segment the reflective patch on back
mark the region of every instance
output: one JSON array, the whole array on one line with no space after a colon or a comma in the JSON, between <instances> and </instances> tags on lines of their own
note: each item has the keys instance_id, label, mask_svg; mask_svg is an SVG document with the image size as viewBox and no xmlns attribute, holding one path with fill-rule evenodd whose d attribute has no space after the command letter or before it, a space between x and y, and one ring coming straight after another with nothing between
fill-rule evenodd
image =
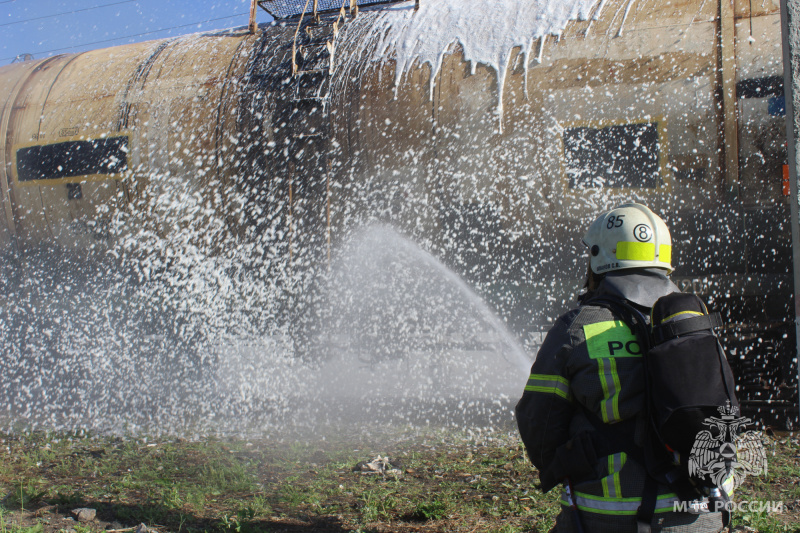
<instances>
[{"instance_id":1,"label":"reflective patch on back","mask_svg":"<svg viewBox=\"0 0 800 533\"><path fill-rule=\"evenodd\" d=\"M625 323L619 320L612 320L583 326L589 356L593 359L604 358L629 357L642 357L642 349L636 337Z\"/></svg>"}]
</instances>

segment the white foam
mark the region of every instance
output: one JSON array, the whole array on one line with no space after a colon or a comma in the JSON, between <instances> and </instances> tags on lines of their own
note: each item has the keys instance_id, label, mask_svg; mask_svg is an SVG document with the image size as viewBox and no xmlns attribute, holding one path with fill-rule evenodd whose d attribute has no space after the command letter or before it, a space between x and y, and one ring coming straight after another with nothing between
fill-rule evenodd
<instances>
[{"instance_id":1,"label":"white foam","mask_svg":"<svg viewBox=\"0 0 800 533\"><path fill-rule=\"evenodd\" d=\"M533 43L549 35L559 36L571 20L587 20L598 0L485 0L481 2L464 2L460 0L422 0L419 10L415 11L412 2L405 2L383 10L376 22L374 30L381 38L373 53L372 61L384 61L390 58L396 58L395 87L399 86L403 78L414 64L431 66L430 94L432 99L437 75L441 68L444 55L455 42L461 44L465 61L487 65L496 71L498 86L497 112L502 124L502 111L503 89L513 50L519 46L525 57L526 72Z\"/></svg>"}]
</instances>

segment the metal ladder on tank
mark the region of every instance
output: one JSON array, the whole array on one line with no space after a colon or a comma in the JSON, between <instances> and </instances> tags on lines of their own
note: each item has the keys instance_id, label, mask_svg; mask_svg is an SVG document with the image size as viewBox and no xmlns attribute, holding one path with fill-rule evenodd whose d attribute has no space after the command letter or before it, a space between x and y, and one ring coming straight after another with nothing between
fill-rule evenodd
<instances>
[{"instance_id":1,"label":"metal ladder on tank","mask_svg":"<svg viewBox=\"0 0 800 533\"><path fill-rule=\"evenodd\" d=\"M358 5L356 0L343 0L336 21L323 21L318 12L318 0L312 0L307 0L296 29L292 49L292 74L295 78L295 98L299 100L310 98L318 100L326 100L330 84L330 77L333 73L335 65L335 57L336 41L339 31L340 24L346 22L346 6L349 1L349 9L351 18L355 18L358 13ZM312 1L312 11L309 15L311 19L303 28L303 23L308 12L308 8Z\"/></svg>"},{"instance_id":2,"label":"metal ladder on tank","mask_svg":"<svg viewBox=\"0 0 800 533\"><path fill-rule=\"evenodd\" d=\"M293 102L306 102L321 105L327 109L331 78L335 64L335 33L332 25L320 22L313 22L304 27L302 39L296 38L293 47L292 70L294 81L294 89Z\"/></svg>"},{"instance_id":3,"label":"metal ladder on tank","mask_svg":"<svg viewBox=\"0 0 800 533\"><path fill-rule=\"evenodd\" d=\"M291 102L294 109L293 114L297 119L296 131L292 133L292 140L290 150L291 154L317 154L319 158L316 167L324 174L325 186L325 202L326 234L328 264L330 265L331 244L330 215L330 182L329 175L331 163L328 156L328 146L330 135L330 115L329 96L331 88L331 79L335 66L336 39L338 35L340 24L346 22L346 6L349 1L350 18L354 18L358 12L357 0L343 0L336 21L322 19L318 12L318 0L312 0L307 0L295 32L292 48L292 75L294 86ZM312 12L308 14L308 9L313 1ZM311 19L303 24L307 14Z\"/></svg>"}]
</instances>

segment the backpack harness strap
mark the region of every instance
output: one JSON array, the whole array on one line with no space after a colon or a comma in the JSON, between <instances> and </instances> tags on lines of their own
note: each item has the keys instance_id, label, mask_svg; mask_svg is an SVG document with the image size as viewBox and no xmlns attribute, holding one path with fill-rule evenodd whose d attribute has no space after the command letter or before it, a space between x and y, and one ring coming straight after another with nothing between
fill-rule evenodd
<instances>
[{"instance_id":1,"label":"backpack harness strap","mask_svg":"<svg viewBox=\"0 0 800 533\"><path fill-rule=\"evenodd\" d=\"M616 453L623 452L640 464L645 467L645 457L643 449L635 444L634 440L637 424L637 418L631 418L612 424L605 423L596 415L584 407L582 407L583 414L592 425L595 430L592 435L592 444L598 457L610 456Z\"/></svg>"},{"instance_id":2,"label":"backpack harness strap","mask_svg":"<svg viewBox=\"0 0 800 533\"><path fill-rule=\"evenodd\" d=\"M658 488L658 483L653 477L648 475L645 480L640 506L637 512L637 533L650 533L652 529L651 526L657 502Z\"/></svg>"},{"instance_id":3,"label":"backpack harness strap","mask_svg":"<svg viewBox=\"0 0 800 533\"><path fill-rule=\"evenodd\" d=\"M722 320L719 313L712 313L707 315L697 316L681 320L668 323L653 327L653 332L655 344L660 344L676 337L700 331L718 328L722 327Z\"/></svg>"}]
</instances>

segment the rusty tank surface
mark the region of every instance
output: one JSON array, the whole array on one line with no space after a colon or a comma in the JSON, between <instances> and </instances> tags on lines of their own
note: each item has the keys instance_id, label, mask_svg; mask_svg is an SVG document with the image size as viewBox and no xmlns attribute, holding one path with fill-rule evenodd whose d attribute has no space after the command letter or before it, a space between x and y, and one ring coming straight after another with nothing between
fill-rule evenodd
<instances>
[{"instance_id":1,"label":"rusty tank surface","mask_svg":"<svg viewBox=\"0 0 800 533\"><path fill-rule=\"evenodd\" d=\"M460 15L444 9L451 1L423 1L341 8L321 2L317 13L288 13L251 33L245 28L192 35L14 64L0 68L1 247L10 284L14 272L78 264L124 265L143 284L196 257L247 264L287 299L271 317L301 325L308 321L317 279L335 259L337 249L358 228L383 223L414 240L476 288L533 352L550 322L573 303L586 269L580 237L597 212L633 199L661 214L673 231L675 283L706 298L726 319L725 341L740 383L742 406L768 424L793 425L797 411L788 197L779 2L614 0L561 2L563 12L526 26L510 0L465 8ZM530 1L530 10L553 3ZM80 269L70 266L70 276L80 277Z\"/></svg>"}]
</instances>

